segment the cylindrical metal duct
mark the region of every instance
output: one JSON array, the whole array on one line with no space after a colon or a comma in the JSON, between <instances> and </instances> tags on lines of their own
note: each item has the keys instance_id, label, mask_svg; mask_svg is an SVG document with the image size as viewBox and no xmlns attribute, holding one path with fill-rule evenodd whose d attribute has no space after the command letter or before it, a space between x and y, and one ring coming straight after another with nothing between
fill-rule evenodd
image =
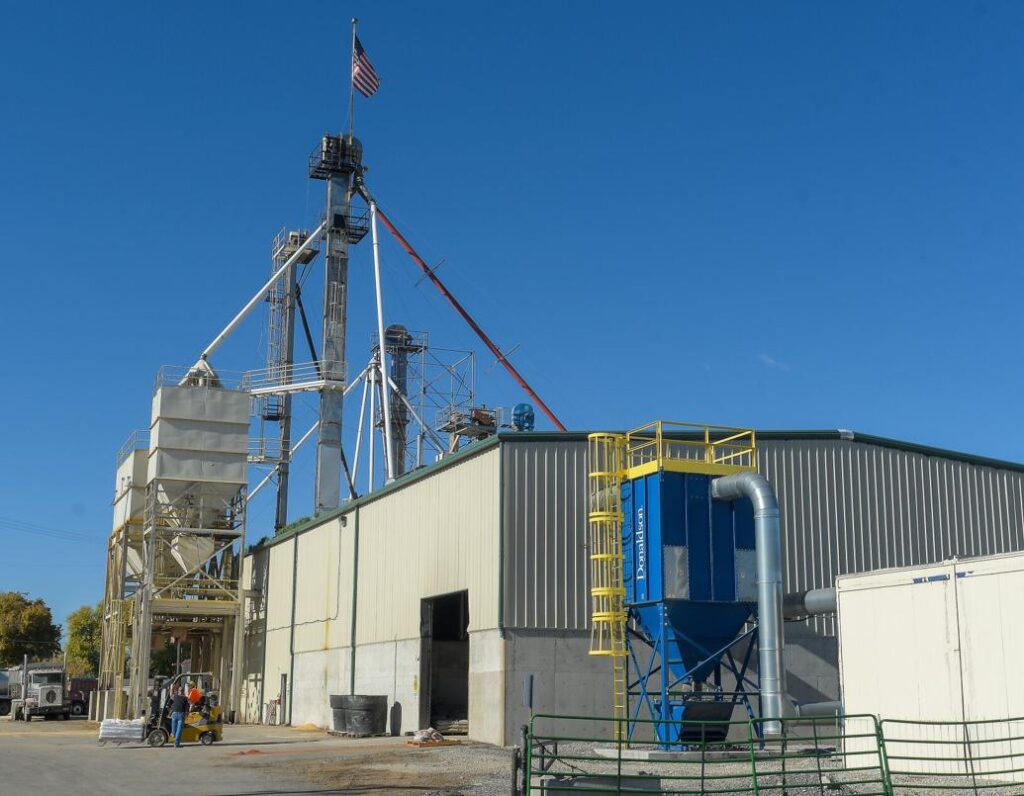
<instances>
[{"instance_id":1,"label":"cylindrical metal duct","mask_svg":"<svg viewBox=\"0 0 1024 796\"><path fill-rule=\"evenodd\" d=\"M781 735L785 684L785 672L783 660L783 601L781 535L778 503L774 491L768 481L758 473L743 472L718 478L712 482L712 497L722 500L734 500L745 497L751 500L754 510L758 605L758 663L762 714L765 734Z\"/></svg>"},{"instance_id":2,"label":"cylindrical metal duct","mask_svg":"<svg viewBox=\"0 0 1024 796\"><path fill-rule=\"evenodd\" d=\"M783 609L785 619L798 619L815 616L835 613L837 604L835 588L827 588L825 589L816 589L800 592L789 593L784 596Z\"/></svg>"},{"instance_id":3,"label":"cylindrical metal duct","mask_svg":"<svg viewBox=\"0 0 1024 796\"><path fill-rule=\"evenodd\" d=\"M794 706L795 712L798 717L810 719L837 717L842 716L842 703L839 701L827 701L821 702L798 704Z\"/></svg>"},{"instance_id":4,"label":"cylindrical metal duct","mask_svg":"<svg viewBox=\"0 0 1024 796\"><path fill-rule=\"evenodd\" d=\"M394 324L387 327L384 332L384 343L391 360L390 375L397 391L406 396L408 395L408 368L410 348L413 338L404 325ZM404 403L399 395L393 393L389 396L390 404L391 438L393 447L392 474L396 478L405 473L405 459L407 439L407 430L410 420L409 413Z\"/></svg>"}]
</instances>

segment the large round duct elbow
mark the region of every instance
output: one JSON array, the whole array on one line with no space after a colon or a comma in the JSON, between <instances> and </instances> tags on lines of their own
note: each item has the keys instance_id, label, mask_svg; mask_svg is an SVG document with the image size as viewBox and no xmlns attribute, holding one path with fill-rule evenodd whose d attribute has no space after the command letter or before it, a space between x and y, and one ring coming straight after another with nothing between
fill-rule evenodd
<instances>
[{"instance_id":1,"label":"large round duct elbow","mask_svg":"<svg viewBox=\"0 0 1024 796\"><path fill-rule=\"evenodd\" d=\"M781 719L784 714L785 674L783 659L783 599L781 537L778 501L770 483L761 475L750 471L718 478L712 481L712 496L716 499L729 501L744 498L751 500L754 510L756 558L757 566L758 664L764 733L777 736L782 733Z\"/></svg>"}]
</instances>

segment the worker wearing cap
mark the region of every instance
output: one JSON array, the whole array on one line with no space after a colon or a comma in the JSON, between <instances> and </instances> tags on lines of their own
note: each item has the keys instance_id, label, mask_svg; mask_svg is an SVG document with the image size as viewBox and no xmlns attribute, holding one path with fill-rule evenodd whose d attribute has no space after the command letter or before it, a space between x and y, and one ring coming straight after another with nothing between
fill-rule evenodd
<instances>
[{"instance_id":1,"label":"worker wearing cap","mask_svg":"<svg viewBox=\"0 0 1024 796\"><path fill-rule=\"evenodd\" d=\"M179 686L174 686L170 703L171 731L174 738L174 747L180 747L185 715L188 709L188 700Z\"/></svg>"}]
</instances>

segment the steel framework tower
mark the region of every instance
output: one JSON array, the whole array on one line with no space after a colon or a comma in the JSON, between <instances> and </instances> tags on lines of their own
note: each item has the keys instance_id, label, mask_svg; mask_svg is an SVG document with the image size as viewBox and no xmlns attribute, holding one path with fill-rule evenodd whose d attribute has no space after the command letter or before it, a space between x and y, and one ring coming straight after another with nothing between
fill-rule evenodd
<instances>
[{"instance_id":1,"label":"steel framework tower","mask_svg":"<svg viewBox=\"0 0 1024 796\"><path fill-rule=\"evenodd\" d=\"M352 211L352 199L362 182L362 145L354 136L324 134L320 144L309 156L309 177L326 181L326 216L323 234L325 249L321 360L322 378L327 381L340 384L344 383L348 276L348 246L361 240L368 232L367 214L354 215ZM320 420L317 445L314 506L317 512L339 507L342 466L342 420L343 390L323 388L320 393Z\"/></svg>"},{"instance_id":2,"label":"steel framework tower","mask_svg":"<svg viewBox=\"0 0 1024 796\"><path fill-rule=\"evenodd\" d=\"M283 228L275 237L272 244L273 273L278 273L286 261L297 255L293 266L285 271L274 283L267 294L268 312L266 369L261 378L285 388L292 383L294 374L294 348L297 266L309 264L320 251L314 244L298 251L310 235L308 230L287 231ZM256 396L255 400L261 424L259 441L255 455L250 454L250 461L274 465L277 481L277 495L274 526L276 531L287 524L289 477L291 448L292 394L284 390L278 393L267 393Z\"/></svg>"},{"instance_id":3,"label":"steel framework tower","mask_svg":"<svg viewBox=\"0 0 1024 796\"><path fill-rule=\"evenodd\" d=\"M421 353L426 344L418 340L402 325L394 324L385 329L385 349L390 356L390 379L395 385L393 393L389 395L390 403L391 437L393 442L392 459L392 474L397 478L406 472L406 454L408 442L408 426L412 417L404 402L409 399L409 363L410 355Z\"/></svg>"},{"instance_id":4,"label":"steel framework tower","mask_svg":"<svg viewBox=\"0 0 1024 796\"><path fill-rule=\"evenodd\" d=\"M227 712L237 708L240 694L244 591L241 586L241 570L244 541L250 396L243 383L230 389L212 369L197 366L185 372L164 369L158 377L153 403L142 535L142 569L133 603L128 713L136 716L145 710L153 639L166 636L187 637L193 671L211 671Z\"/></svg>"},{"instance_id":5,"label":"steel framework tower","mask_svg":"<svg viewBox=\"0 0 1024 796\"><path fill-rule=\"evenodd\" d=\"M102 622L102 648L97 695L97 717L124 717L126 708L124 688L127 662L132 643L131 630L134 617L134 598L140 587L143 574L143 534L149 437L147 432L134 432L118 453L115 483L113 528L107 544L106 573Z\"/></svg>"}]
</instances>

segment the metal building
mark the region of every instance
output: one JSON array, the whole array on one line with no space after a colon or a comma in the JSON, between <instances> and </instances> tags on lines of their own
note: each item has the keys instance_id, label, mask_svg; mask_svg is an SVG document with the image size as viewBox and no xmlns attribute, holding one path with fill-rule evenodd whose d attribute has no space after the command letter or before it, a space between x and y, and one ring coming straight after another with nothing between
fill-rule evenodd
<instances>
[{"instance_id":1,"label":"metal building","mask_svg":"<svg viewBox=\"0 0 1024 796\"><path fill-rule=\"evenodd\" d=\"M585 433L502 433L401 478L382 489L259 542L246 555L243 584L247 589L244 711L247 720L330 725L329 694L388 694L392 731L406 731L447 719L467 719L472 738L493 743L514 743L529 714L523 700L523 679L532 675L534 706L547 712L607 716L612 713L609 661L589 656L589 570L587 552L587 446ZM1024 466L845 431L758 432L757 463L778 494L782 517L786 592L830 586L838 574L1024 549ZM799 702L838 699L837 650L832 619L786 623L786 663L789 694Z\"/></svg>"}]
</instances>

